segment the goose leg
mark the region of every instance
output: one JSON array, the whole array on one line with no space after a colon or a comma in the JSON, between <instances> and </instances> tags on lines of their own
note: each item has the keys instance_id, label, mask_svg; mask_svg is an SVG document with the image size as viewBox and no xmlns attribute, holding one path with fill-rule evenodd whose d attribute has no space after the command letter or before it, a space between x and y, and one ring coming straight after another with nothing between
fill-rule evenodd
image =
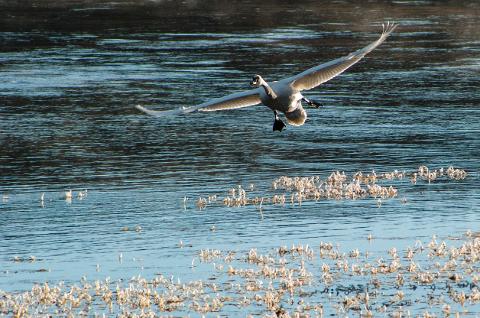
<instances>
[{"instance_id":1,"label":"goose leg","mask_svg":"<svg viewBox=\"0 0 480 318\"><path fill-rule=\"evenodd\" d=\"M273 131L275 131L277 130L281 132L284 127L286 126L284 122L278 117L278 115L277 111L274 111L275 120L274 121L273 127Z\"/></svg>"},{"instance_id":2,"label":"goose leg","mask_svg":"<svg viewBox=\"0 0 480 318\"><path fill-rule=\"evenodd\" d=\"M309 106L314 106L312 107L319 108L321 106L323 106L320 102L313 100L310 99L310 100L304 97L301 99L306 102Z\"/></svg>"}]
</instances>

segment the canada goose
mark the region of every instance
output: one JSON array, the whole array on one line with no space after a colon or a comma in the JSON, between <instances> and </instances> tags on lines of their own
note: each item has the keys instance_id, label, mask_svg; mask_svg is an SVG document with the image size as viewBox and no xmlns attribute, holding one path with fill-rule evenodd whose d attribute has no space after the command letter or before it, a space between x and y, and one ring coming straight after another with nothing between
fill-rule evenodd
<instances>
[{"instance_id":1,"label":"canada goose","mask_svg":"<svg viewBox=\"0 0 480 318\"><path fill-rule=\"evenodd\" d=\"M271 109L274 113L274 120L273 131L280 131L285 127L285 123L278 117L278 112L282 112L290 125L298 126L303 125L307 117L307 113L302 106L302 101L306 102L309 106L319 107L320 103L308 99L300 93L304 90L309 90L337 76L356 63L383 42L398 25L388 22L383 28L383 32L379 38L367 46L348 55L319 65L311 68L297 75L273 82L269 85L259 74L252 77L251 86L255 88L244 92L231 94L221 98L214 99L199 105L166 111L155 111L146 109L140 105L136 105L136 108L150 115L159 117L182 114L198 111L205 111L203 112L233 109L256 105L262 103Z\"/></svg>"}]
</instances>

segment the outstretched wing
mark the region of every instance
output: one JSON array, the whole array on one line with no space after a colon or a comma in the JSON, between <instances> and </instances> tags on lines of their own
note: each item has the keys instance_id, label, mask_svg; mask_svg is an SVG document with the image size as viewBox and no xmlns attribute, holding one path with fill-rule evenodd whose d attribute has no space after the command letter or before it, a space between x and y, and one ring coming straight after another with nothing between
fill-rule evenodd
<instances>
[{"instance_id":1,"label":"outstretched wing","mask_svg":"<svg viewBox=\"0 0 480 318\"><path fill-rule=\"evenodd\" d=\"M284 81L288 82L296 91L309 90L337 76L359 61L367 54L373 50L383 42L398 25L399 24L388 23L383 26L383 31L379 39L373 42L369 45L348 55L314 67L307 70L295 76L285 79Z\"/></svg>"},{"instance_id":2,"label":"outstretched wing","mask_svg":"<svg viewBox=\"0 0 480 318\"><path fill-rule=\"evenodd\" d=\"M256 105L261 103L260 94L260 88L253 89L243 92L231 94L221 98L214 99L198 105L190 107L185 107L177 109L164 111L156 111L147 109L139 105L134 106L138 109L152 116L160 117L184 114L199 111L215 111L233 109L241 108Z\"/></svg>"},{"instance_id":3,"label":"outstretched wing","mask_svg":"<svg viewBox=\"0 0 480 318\"><path fill-rule=\"evenodd\" d=\"M213 111L233 109L241 108L256 105L261 103L260 94L260 88L256 88L248 91L237 93L231 94L221 98L215 99L199 105L193 106L200 111Z\"/></svg>"}]
</instances>

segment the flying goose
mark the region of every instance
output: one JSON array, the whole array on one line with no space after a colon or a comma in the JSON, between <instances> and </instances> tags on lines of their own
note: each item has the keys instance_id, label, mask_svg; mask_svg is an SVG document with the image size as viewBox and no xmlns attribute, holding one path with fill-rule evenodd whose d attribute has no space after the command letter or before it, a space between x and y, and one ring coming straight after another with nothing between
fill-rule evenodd
<instances>
[{"instance_id":1,"label":"flying goose","mask_svg":"<svg viewBox=\"0 0 480 318\"><path fill-rule=\"evenodd\" d=\"M256 105L261 103L271 109L274 113L274 118L273 131L282 131L286 124L278 117L278 112L284 113L287 121L290 125L298 126L303 125L307 117L307 113L302 106L302 101L307 103L310 106L319 107L320 103L308 99L300 93L304 90L309 90L337 76L359 61L366 55L382 43L398 25L388 22L383 28L383 32L379 38L367 46L348 55L319 65L311 68L297 75L273 82L269 84L259 75L253 76L251 83L252 89L247 91L231 94L221 98L214 99L209 101L195 106L165 111L155 111L147 109L139 105L134 106L138 109L150 115L159 117L189 113L197 111L206 112L241 108Z\"/></svg>"}]
</instances>

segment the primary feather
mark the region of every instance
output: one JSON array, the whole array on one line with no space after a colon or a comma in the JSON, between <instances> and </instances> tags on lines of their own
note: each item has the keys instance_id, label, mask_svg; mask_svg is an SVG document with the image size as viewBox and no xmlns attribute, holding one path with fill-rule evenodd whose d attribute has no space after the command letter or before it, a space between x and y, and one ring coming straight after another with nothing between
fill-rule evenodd
<instances>
[{"instance_id":1,"label":"primary feather","mask_svg":"<svg viewBox=\"0 0 480 318\"><path fill-rule=\"evenodd\" d=\"M388 23L384 28L380 38L365 47L354 52L348 55L317 66L309 69L295 76L285 79L285 81L290 82L293 87L298 91L307 90L311 89L339 75L362 59L367 54L383 43L388 36L393 32L397 25Z\"/></svg>"}]
</instances>

